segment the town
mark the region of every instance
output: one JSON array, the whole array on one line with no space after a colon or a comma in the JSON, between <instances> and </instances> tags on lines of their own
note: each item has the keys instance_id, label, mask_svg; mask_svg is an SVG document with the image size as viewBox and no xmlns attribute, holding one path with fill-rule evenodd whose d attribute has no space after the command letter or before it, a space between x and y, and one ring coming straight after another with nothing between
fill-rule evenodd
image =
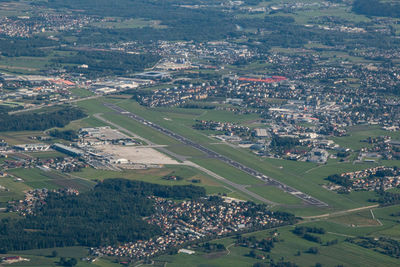
<instances>
[{"instance_id":1,"label":"town","mask_svg":"<svg viewBox=\"0 0 400 267\"><path fill-rule=\"evenodd\" d=\"M99 248L92 248L91 253L96 256L106 255L113 256L123 256L138 259L145 259L175 248L179 248L190 242L201 240L206 240L212 237L225 236L235 232L247 231L250 229L266 229L292 223L296 220L288 214L276 212L276 213L266 210L264 206L260 206L253 203L240 201L233 199L225 199L215 196L195 201L186 201L178 203L160 198L154 198L156 213L146 220L147 222L158 225L163 231L162 235L151 239L129 243L116 247L107 246Z\"/></svg>"}]
</instances>

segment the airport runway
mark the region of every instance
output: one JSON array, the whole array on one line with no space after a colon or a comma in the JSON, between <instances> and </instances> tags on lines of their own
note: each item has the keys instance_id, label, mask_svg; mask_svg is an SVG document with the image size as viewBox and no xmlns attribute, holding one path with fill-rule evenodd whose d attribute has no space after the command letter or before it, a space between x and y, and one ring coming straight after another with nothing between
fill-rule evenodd
<instances>
[{"instance_id":1,"label":"airport runway","mask_svg":"<svg viewBox=\"0 0 400 267\"><path fill-rule=\"evenodd\" d=\"M217 159L234 167L252 176L280 189L301 199L306 203L310 205L321 207L327 207L327 204L311 196L285 184L272 178L265 175L255 170L229 158L214 151L201 145L194 142L184 137L147 120L131 112L127 111L120 107L110 103L104 103L104 105L120 114L128 117L138 122L154 129L160 132L185 144L205 153L208 157Z\"/></svg>"}]
</instances>

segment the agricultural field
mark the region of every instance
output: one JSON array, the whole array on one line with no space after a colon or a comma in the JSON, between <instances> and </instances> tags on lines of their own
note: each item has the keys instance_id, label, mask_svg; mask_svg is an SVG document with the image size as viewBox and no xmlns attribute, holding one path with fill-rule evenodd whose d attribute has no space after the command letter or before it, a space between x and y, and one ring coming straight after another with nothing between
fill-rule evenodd
<instances>
[{"instance_id":1,"label":"agricultural field","mask_svg":"<svg viewBox=\"0 0 400 267\"><path fill-rule=\"evenodd\" d=\"M75 188L80 191L88 190L93 187L95 183L90 181L74 177L67 174L60 173L52 170L46 171L36 168L20 168L7 171L12 177L21 179L23 180L15 183L22 183L32 188L42 188L55 189L68 187Z\"/></svg>"},{"instance_id":2,"label":"agricultural field","mask_svg":"<svg viewBox=\"0 0 400 267\"><path fill-rule=\"evenodd\" d=\"M390 231L394 230L386 220L387 213L397 208L389 208L373 209L377 219L383 222L383 225L368 225L357 227L346 225L335 221L337 217L328 218L325 221L302 223L298 226L317 227L323 227L326 231L324 235L314 234L321 238L322 245L305 239L292 233L293 226L282 227L277 229L279 242L271 249L271 252L263 252L256 249L256 254L264 255L266 259L255 259L248 256L252 249L238 246L235 246L235 237L226 238L215 240L211 243L225 244L226 251L206 253L194 247L189 249L195 250L197 252L192 255L186 255L182 253L173 256L167 255L156 258L156 260L161 266L164 262L172 266L203 266L204 263L208 266L250 266L257 262L264 262L269 263L271 259L275 262L284 261L294 262L300 266L313 266L317 263L323 263L323 266L335 266L339 264L346 266L376 266L376 262L379 261L379 266L393 266L397 264L397 259L384 255L369 249L363 248L345 241L349 237L353 235L362 235L379 236L383 228L390 229L382 231ZM259 239L268 237L271 230L267 230L249 234L244 234L245 237L253 236ZM372 220L365 215L371 211L368 210L357 213L356 215L351 214L345 215L349 218L365 217L364 222ZM311 254L306 251L311 247L316 247L318 250L318 254ZM329 246L323 245L327 242L337 240L337 243Z\"/></svg>"}]
</instances>

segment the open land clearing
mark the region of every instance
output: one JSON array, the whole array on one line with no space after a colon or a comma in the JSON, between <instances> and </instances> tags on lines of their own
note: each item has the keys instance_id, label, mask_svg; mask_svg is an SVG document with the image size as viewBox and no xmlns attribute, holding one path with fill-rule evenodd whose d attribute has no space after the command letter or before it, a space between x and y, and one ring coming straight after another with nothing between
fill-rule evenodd
<instances>
[{"instance_id":1,"label":"open land clearing","mask_svg":"<svg viewBox=\"0 0 400 267\"><path fill-rule=\"evenodd\" d=\"M153 164L180 164L176 161L167 156L157 151L156 149L148 147L123 146L110 145L103 145L95 147L105 153L112 154L117 161L123 159L125 159L132 163Z\"/></svg>"}]
</instances>

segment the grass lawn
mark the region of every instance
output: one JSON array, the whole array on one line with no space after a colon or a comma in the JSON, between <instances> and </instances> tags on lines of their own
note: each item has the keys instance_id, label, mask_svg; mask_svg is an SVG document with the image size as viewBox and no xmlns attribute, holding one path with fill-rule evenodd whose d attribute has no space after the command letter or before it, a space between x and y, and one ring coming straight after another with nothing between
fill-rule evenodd
<instances>
[{"instance_id":1,"label":"grass lawn","mask_svg":"<svg viewBox=\"0 0 400 267\"><path fill-rule=\"evenodd\" d=\"M66 157L66 155L62 153L55 151L45 151L41 152L31 152L23 153L30 156L34 158L46 159L51 158L62 157L62 158Z\"/></svg>"},{"instance_id":2,"label":"grass lawn","mask_svg":"<svg viewBox=\"0 0 400 267\"><path fill-rule=\"evenodd\" d=\"M108 260L101 258L92 263L85 262L80 260L80 259L89 255L88 252L89 248L78 246L74 247L53 248L45 249L40 249L21 251L9 252L8 256L9 255L17 255L31 260L27 262L14 263L13 266L22 266L29 267L27 266L53 267L60 266L58 263L60 257L72 258L76 258L78 262L77 267L114 267L121 266L120 264L114 263ZM57 252L57 257L50 257L53 251Z\"/></svg>"},{"instance_id":3,"label":"grass lawn","mask_svg":"<svg viewBox=\"0 0 400 267\"><path fill-rule=\"evenodd\" d=\"M37 168L31 168L27 169L23 168L15 169L9 171L9 173L24 180L24 184L34 189L39 188L55 189L69 187L77 189L80 191L84 191L90 189L95 183L77 178L72 178L65 175L52 170L48 171L43 171Z\"/></svg>"},{"instance_id":4,"label":"grass lawn","mask_svg":"<svg viewBox=\"0 0 400 267\"><path fill-rule=\"evenodd\" d=\"M330 221L334 222L348 226L356 227L377 226L381 225L380 224L376 219L373 219L370 209L358 212L347 215L343 215L330 218Z\"/></svg>"},{"instance_id":5,"label":"grass lawn","mask_svg":"<svg viewBox=\"0 0 400 267\"><path fill-rule=\"evenodd\" d=\"M6 202L13 200L17 200L21 199L25 196L24 195L23 191L30 190L31 188L30 186L24 183L19 182L15 182L12 177L4 177L0 178L0 185L5 187L5 188L9 190L10 191L0 191L0 205L2 206L6 206Z\"/></svg>"},{"instance_id":6,"label":"grass lawn","mask_svg":"<svg viewBox=\"0 0 400 267\"><path fill-rule=\"evenodd\" d=\"M386 135L392 137L392 140L400 140L400 132L396 131L397 132L386 131L375 125L359 125L357 126L350 127L346 130L348 130L348 136L340 137L336 137L332 139L341 146L350 148L354 150L358 150L364 147L371 147L371 145L365 142L360 141L364 140L369 137L376 137Z\"/></svg>"},{"instance_id":7,"label":"grass lawn","mask_svg":"<svg viewBox=\"0 0 400 267\"><path fill-rule=\"evenodd\" d=\"M38 140L34 140L28 137L34 136L43 135L43 132L39 131L23 131L21 132L0 132L0 139L3 139L10 145L24 144L31 143L40 143L40 141Z\"/></svg>"},{"instance_id":8,"label":"grass lawn","mask_svg":"<svg viewBox=\"0 0 400 267\"><path fill-rule=\"evenodd\" d=\"M86 97L93 96L94 94L94 93L88 90L81 88L73 88L68 90L74 95L80 97Z\"/></svg>"},{"instance_id":9,"label":"grass lawn","mask_svg":"<svg viewBox=\"0 0 400 267\"><path fill-rule=\"evenodd\" d=\"M74 174L75 176L85 178L85 179L100 180L111 178L123 178L131 180L138 180L153 183L168 185L184 185L191 184L205 187L208 194L228 194L232 191L222 185L215 179L188 166L168 166L158 169L136 170L125 170L120 172L104 170L98 170L91 168L87 168ZM173 181L163 179L161 178L168 175L180 176L184 179L180 181ZM192 180L200 180L200 183L193 183ZM243 199L247 199L242 197L241 197Z\"/></svg>"},{"instance_id":10,"label":"grass lawn","mask_svg":"<svg viewBox=\"0 0 400 267\"><path fill-rule=\"evenodd\" d=\"M287 205L291 205L302 204L302 201L298 198L290 194L284 192L276 187L268 186L253 185L247 189L258 194L259 195L269 200L279 203Z\"/></svg>"}]
</instances>

